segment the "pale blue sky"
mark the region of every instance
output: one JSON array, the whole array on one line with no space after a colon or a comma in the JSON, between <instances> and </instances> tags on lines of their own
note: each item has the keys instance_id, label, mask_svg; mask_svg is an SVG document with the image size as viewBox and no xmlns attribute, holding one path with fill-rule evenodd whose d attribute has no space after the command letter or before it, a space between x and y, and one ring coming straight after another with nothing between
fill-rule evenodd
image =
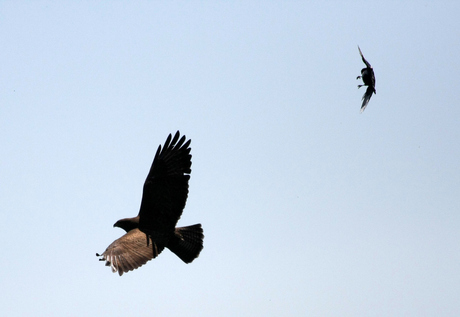
<instances>
[{"instance_id":1,"label":"pale blue sky","mask_svg":"<svg viewBox=\"0 0 460 317\"><path fill-rule=\"evenodd\" d=\"M339 2L212 1L208 2L78 2L0 1L0 182L2 255L0 259L0 309L4 316L419 316L460 316L460 98L458 94L460 66L460 2L421 1ZM120 278L95 257L124 232L111 226L120 218L137 216L143 183L158 145L178 129L192 140L192 169L189 198L179 225L202 223L205 235L204 248L199 258L188 266L167 250L143 267ZM375 71L377 92L362 115L359 110L364 89L356 89L362 64L357 44Z\"/></svg>"}]
</instances>

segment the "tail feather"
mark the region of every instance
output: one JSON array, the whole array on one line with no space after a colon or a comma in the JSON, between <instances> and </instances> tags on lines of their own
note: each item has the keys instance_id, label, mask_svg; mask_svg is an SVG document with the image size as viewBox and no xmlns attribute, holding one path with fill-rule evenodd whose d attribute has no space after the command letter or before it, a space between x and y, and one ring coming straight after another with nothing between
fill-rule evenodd
<instances>
[{"instance_id":1,"label":"tail feather","mask_svg":"<svg viewBox=\"0 0 460 317\"><path fill-rule=\"evenodd\" d=\"M175 229L175 234L173 238L169 240L167 247L174 253L183 261L186 263L191 263L194 259L198 257L200 253L203 248L203 237L204 239L203 230L200 224L184 227L180 227Z\"/></svg>"},{"instance_id":2,"label":"tail feather","mask_svg":"<svg viewBox=\"0 0 460 317\"><path fill-rule=\"evenodd\" d=\"M369 85L365 93L362 98L363 103L362 104L361 110L360 112L362 113L364 111L368 104L370 99L371 99L373 93L375 93L375 88Z\"/></svg>"}]
</instances>

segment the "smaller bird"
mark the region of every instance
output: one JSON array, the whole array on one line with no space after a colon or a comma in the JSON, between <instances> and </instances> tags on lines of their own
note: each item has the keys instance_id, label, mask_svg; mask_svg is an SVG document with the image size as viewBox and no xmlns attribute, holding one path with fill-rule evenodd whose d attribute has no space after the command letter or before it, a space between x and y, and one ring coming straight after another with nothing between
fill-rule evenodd
<instances>
[{"instance_id":1,"label":"smaller bird","mask_svg":"<svg viewBox=\"0 0 460 317\"><path fill-rule=\"evenodd\" d=\"M373 69L370 64L364 57L358 45L359 52L361 56L363 61L366 64L366 68L361 69L361 76L357 76L356 80L357 79L362 78L364 85L358 85L358 89L359 88L363 86L368 86L368 87L365 93L362 98L363 103L362 104L361 109L361 113L364 111L373 93L376 94L375 85L375 77Z\"/></svg>"}]
</instances>

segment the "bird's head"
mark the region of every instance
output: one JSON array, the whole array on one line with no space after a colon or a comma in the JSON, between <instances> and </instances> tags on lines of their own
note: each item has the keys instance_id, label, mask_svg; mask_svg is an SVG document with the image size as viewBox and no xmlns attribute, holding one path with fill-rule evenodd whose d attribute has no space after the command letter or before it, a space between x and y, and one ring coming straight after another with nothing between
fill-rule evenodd
<instances>
[{"instance_id":1,"label":"bird's head","mask_svg":"<svg viewBox=\"0 0 460 317\"><path fill-rule=\"evenodd\" d=\"M114 227L118 227L123 229L127 232L128 232L139 227L139 217L135 217L133 218L126 218L118 220L113 226Z\"/></svg>"}]
</instances>

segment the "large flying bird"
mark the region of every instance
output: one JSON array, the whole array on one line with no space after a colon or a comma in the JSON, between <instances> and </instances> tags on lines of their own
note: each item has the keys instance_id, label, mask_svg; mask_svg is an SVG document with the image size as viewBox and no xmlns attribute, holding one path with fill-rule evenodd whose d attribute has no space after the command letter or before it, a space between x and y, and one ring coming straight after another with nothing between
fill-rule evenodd
<instances>
[{"instance_id":1,"label":"large flying bird","mask_svg":"<svg viewBox=\"0 0 460 317\"><path fill-rule=\"evenodd\" d=\"M370 64L364 57L358 45L359 52L361 56L363 61L366 65L366 68L361 69L361 76L357 76L356 80L357 79L362 78L364 85L358 85L358 89L359 88L363 86L368 86L368 87L362 98L363 103L362 104L361 109L361 113L364 111L373 93L376 94L375 85L375 78L373 69Z\"/></svg>"},{"instance_id":2,"label":"large flying bird","mask_svg":"<svg viewBox=\"0 0 460 317\"><path fill-rule=\"evenodd\" d=\"M188 183L191 171L191 161L190 146L191 140L185 142L186 138L177 131L174 137L168 136L163 147L159 146L143 187L143 194L139 213L137 217L121 219L115 223L113 227L119 227L125 230L126 234L109 245L102 255L96 253L100 261L106 261L106 266L110 266L113 273L117 272L120 276L124 273L136 269L160 254L165 247L169 249L183 261L188 264L198 257L203 247L203 232L201 224L175 228L184 208L188 194Z\"/></svg>"}]
</instances>

